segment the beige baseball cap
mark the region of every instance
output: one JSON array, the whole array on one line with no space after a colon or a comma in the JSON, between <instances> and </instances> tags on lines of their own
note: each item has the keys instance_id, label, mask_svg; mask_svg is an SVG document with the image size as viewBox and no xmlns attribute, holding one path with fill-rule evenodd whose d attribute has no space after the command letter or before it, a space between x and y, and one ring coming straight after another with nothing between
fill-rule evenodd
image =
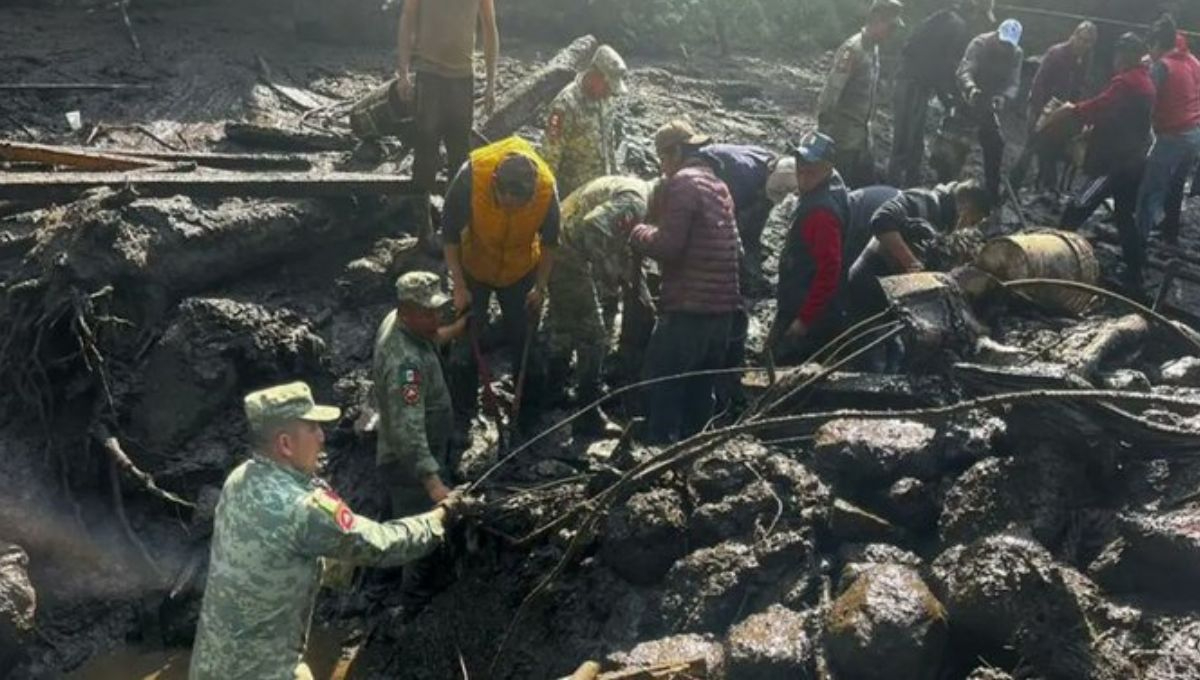
<instances>
[{"instance_id":1,"label":"beige baseball cap","mask_svg":"<svg viewBox=\"0 0 1200 680\"><path fill-rule=\"evenodd\" d=\"M660 127L656 133L654 140L656 149L669 149L680 145L701 146L711 143L711 138L697 132L690 122L682 119L676 119Z\"/></svg>"},{"instance_id":2,"label":"beige baseball cap","mask_svg":"<svg viewBox=\"0 0 1200 680\"><path fill-rule=\"evenodd\" d=\"M250 393L244 399L244 409L247 420L252 430L259 431L270 425L295 420L319 422L335 422L341 417L341 411L338 407L316 404L310 388L306 383L298 381L266 388Z\"/></svg>"}]
</instances>

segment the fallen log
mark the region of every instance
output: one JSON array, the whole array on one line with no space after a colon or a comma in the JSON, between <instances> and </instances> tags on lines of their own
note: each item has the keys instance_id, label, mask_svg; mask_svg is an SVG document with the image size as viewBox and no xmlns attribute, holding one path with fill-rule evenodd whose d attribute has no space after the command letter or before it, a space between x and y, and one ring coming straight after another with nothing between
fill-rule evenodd
<instances>
[{"instance_id":1,"label":"fallen log","mask_svg":"<svg viewBox=\"0 0 1200 680\"><path fill-rule=\"evenodd\" d=\"M540 69L511 87L497 104L496 110L480 127L480 131L485 139L497 140L515 133L521 127L532 122L537 112L574 79L579 71L587 66L599 44L595 36L587 35L577 39L556 55Z\"/></svg>"},{"instance_id":2,"label":"fallen log","mask_svg":"<svg viewBox=\"0 0 1200 680\"><path fill-rule=\"evenodd\" d=\"M288 129L249 123L225 123L225 136L229 141L246 146L286 151L316 151L349 151L355 147L356 143L351 137L305 129Z\"/></svg>"},{"instance_id":3,"label":"fallen log","mask_svg":"<svg viewBox=\"0 0 1200 680\"><path fill-rule=\"evenodd\" d=\"M18 162L30 162L56 166L68 166L82 170L101 171L125 171L160 167L161 163L121 156L99 151L6 141L0 141L0 159Z\"/></svg>"},{"instance_id":4,"label":"fallen log","mask_svg":"<svg viewBox=\"0 0 1200 680\"><path fill-rule=\"evenodd\" d=\"M165 197L179 195L209 198L231 197L288 198L345 197L360 195L399 195L414 192L411 178L406 176L363 173L246 173L213 172L175 174L127 172L16 173L0 174L0 199L53 202L76 197L90 190L105 187L128 187L141 197Z\"/></svg>"}]
</instances>

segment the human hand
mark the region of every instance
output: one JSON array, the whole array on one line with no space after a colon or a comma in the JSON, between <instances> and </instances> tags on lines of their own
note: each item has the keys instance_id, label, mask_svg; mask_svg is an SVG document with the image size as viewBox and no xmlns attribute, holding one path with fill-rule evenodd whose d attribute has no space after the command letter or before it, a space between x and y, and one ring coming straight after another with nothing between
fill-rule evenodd
<instances>
[{"instance_id":1,"label":"human hand","mask_svg":"<svg viewBox=\"0 0 1200 680\"><path fill-rule=\"evenodd\" d=\"M998 112L1002 111L1007 103L1007 99L1002 95L994 95L991 100L991 105L993 110Z\"/></svg>"},{"instance_id":2,"label":"human hand","mask_svg":"<svg viewBox=\"0 0 1200 680\"><path fill-rule=\"evenodd\" d=\"M396 72L396 87L399 98L403 101L410 101L413 94L413 85L411 75L407 69L400 69L398 68Z\"/></svg>"},{"instance_id":3,"label":"human hand","mask_svg":"<svg viewBox=\"0 0 1200 680\"><path fill-rule=\"evenodd\" d=\"M466 329L471 313L468 311L450 324L445 326L439 327L437 333L437 343L444 345L462 336Z\"/></svg>"},{"instance_id":4,"label":"human hand","mask_svg":"<svg viewBox=\"0 0 1200 680\"><path fill-rule=\"evenodd\" d=\"M451 491L444 483L438 475L434 474L426 478L424 485L426 491L431 501L436 504L442 503L449 495Z\"/></svg>"},{"instance_id":5,"label":"human hand","mask_svg":"<svg viewBox=\"0 0 1200 680\"><path fill-rule=\"evenodd\" d=\"M455 285L453 292L453 303L456 314L461 316L470 308L472 301L472 296L470 290L464 285Z\"/></svg>"},{"instance_id":6,"label":"human hand","mask_svg":"<svg viewBox=\"0 0 1200 680\"><path fill-rule=\"evenodd\" d=\"M527 295L526 300L526 305L528 312L532 315L537 315L541 310L545 295L544 291L541 286L534 286Z\"/></svg>"},{"instance_id":7,"label":"human hand","mask_svg":"<svg viewBox=\"0 0 1200 680\"><path fill-rule=\"evenodd\" d=\"M790 338L802 338L807 335L808 329L806 325L799 319L795 319L789 326L786 331L786 336Z\"/></svg>"}]
</instances>

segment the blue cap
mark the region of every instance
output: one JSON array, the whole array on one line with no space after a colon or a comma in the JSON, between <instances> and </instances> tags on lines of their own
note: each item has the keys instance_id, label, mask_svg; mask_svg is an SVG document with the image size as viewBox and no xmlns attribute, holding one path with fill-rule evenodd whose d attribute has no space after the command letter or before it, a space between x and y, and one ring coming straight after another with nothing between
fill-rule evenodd
<instances>
[{"instance_id":1,"label":"blue cap","mask_svg":"<svg viewBox=\"0 0 1200 680\"><path fill-rule=\"evenodd\" d=\"M800 162L809 163L815 163L823 161L833 163L836 151L836 144L832 138L820 132L810 131L803 136L798 144L789 144L789 150Z\"/></svg>"},{"instance_id":2,"label":"blue cap","mask_svg":"<svg viewBox=\"0 0 1200 680\"><path fill-rule=\"evenodd\" d=\"M1019 46L1023 31L1023 26L1018 20L1012 19L1007 19L1000 24L998 31L999 39L1014 46Z\"/></svg>"}]
</instances>

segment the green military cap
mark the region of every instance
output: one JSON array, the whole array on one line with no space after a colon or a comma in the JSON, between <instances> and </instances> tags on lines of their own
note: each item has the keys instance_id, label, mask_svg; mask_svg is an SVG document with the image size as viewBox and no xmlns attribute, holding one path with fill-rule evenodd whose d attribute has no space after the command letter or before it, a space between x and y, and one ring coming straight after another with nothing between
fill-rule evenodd
<instances>
[{"instance_id":1,"label":"green military cap","mask_svg":"<svg viewBox=\"0 0 1200 680\"><path fill-rule=\"evenodd\" d=\"M319 422L330 422L338 420L341 414L340 409L334 406L318 405L314 402L311 390L306 383L300 381L271 387L248 394L244 399L244 408L247 419L252 430L259 431L270 425L295 420L301 420Z\"/></svg>"},{"instance_id":2,"label":"green military cap","mask_svg":"<svg viewBox=\"0 0 1200 680\"><path fill-rule=\"evenodd\" d=\"M608 45L603 45L597 49L590 66L603 75L614 95L622 95L626 93L628 88L625 82L627 71L627 66L624 60L614 48Z\"/></svg>"},{"instance_id":3,"label":"green military cap","mask_svg":"<svg viewBox=\"0 0 1200 680\"><path fill-rule=\"evenodd\" d=\"M417 271L403 274L397 279L396 286L398 303L410 303L422 307L432 309L439 308L446 304L450 299L440 288L440 277L431 272Z\"/></svg>"}]
</instances>

